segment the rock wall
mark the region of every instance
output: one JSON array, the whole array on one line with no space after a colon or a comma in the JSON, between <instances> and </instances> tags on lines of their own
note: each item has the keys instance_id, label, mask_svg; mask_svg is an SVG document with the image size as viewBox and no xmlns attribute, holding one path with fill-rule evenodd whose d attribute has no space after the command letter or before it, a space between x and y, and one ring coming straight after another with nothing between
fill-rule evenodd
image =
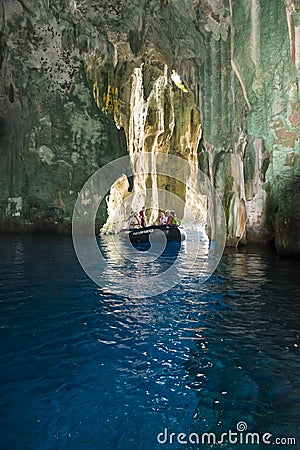
<instances>
[{"instance_id":1,"label":"rock wall","mask_svg":"<svg viewBox=\"0 0 300 450\"><path fill-rule=\"evenodd\" d=\"M277 251L283 254L300 255L300 212L299 179L300 175L299 156L300 117L299 104L299 32L300 6L299 1L278 0L274 1L246 0L241 2L201 1L198 11L199 22L206 42L201 92L201 103L203 135L201 145L200 164L209 172L223 200L227 216L229 244L236 244L240 241L269 241L274 235Z\"/></svg>"},{"instance_id":2,"label":"rock wall","mask_svg":"<svg viewBox=\"0 0 300 450\"><path fill-rule=\"evenodd\" d=\"M234 56L246 89L251 108L249 116L248 133L262 139L269 165L266 171L266 181L263 186L268 195L265 209L274 233L276 247L280 253L293 254L300 254L300 236L299 232L300 216L299 179L300 175L299 154L300 137L299 82L299 32L300 6L299 2L288 1L261 3L254 1L249 6L249 11L252 32L249 37L251 51L248 66L245 62L245 55L241 55L241 49L236 46ZM240 22L245 20L245 11L236 8L233 18L233 25L235 29Z\"/></svg>"},{"instance_id":3,"label":"rock wall","mask_svg":"<svg viewBox=\"0 0 300 450\"><path fill-rule=\"evenodd\" d=\"M274 237L278 253L300 255L299 219L300 213L299 178L300 174L299 157L300 116L299 103L299 2L247 0L242 2L201 1L198 12L200 28L205 39L205 52L201 91L201 101L203 136L201 144L200 163L210 174L223 200L228 224L228 245L235 245L240 241L266 242Z\"/></svg>"},{"instance_id":4,"label":"rock wall","mask_svg":"<svg viewBox=\"0 0 300 450\"><path fill-rule=\"evenodd\" d=\"M70 226L71 217L77 194L85 181L98 167L119 156L120 152L116 126L112 120L99 110L87 83L84 68L79 50L72 45L68 36L70 26L67 16L67 11L62 12L62 16L45 2L30 2L6 1L0 3L1 37L0 67L1 71L0 93L0 216L2 229L43 230L57 230L61 233Z\"/></svg>"},{"instance_id":5,"label":"rock wall","mask_svg":"<svg viewBox=\"0 0 300 450\"><path fill-rule=\"evenodd\" d=\"M7 0L0 3L1 32L0 41L0 161L0 212L3 228L8 228L12 223L37 224L43 228L50 223L69 223L77 193L90 174L109 161L125 154L145 151L174 153L188 159L209 176L222 199L226 214L228 231L227 244L232 245L249 241L269 242L274 236L278 252L300 255L300 177L299 146L300 124L299 97L300 9L299 0L246 0L240 3L229 0L122 0L95 2L88 0L50 2L46 0ZM172 191L189 201L186 190L174 185ZM165 188L171 181L157 178L157 187ZM154 180L144 179L139 182L148 186ZM135 188L138 192L139 179L135 179ZM101 215L103 221L106 213L103 209Z\"/></svg>"}]
</instances>

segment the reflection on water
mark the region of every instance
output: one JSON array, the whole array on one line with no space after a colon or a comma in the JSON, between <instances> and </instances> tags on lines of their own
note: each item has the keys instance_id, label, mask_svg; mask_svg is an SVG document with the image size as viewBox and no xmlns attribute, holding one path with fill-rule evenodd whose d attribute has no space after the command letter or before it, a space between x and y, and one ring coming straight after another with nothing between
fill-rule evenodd
<instances>
[{"instance_id":1,"label":"reflection on water","mask_svg":"<svg viewBox=\"0 0 300 450\"><path fill-rule=\"evenodd\" d=\"M132 245L127 234L123 233L117 235L101 236L98 241L101 254L105 257L105 263L101 268L101 280L98 274L99 283L103 288L111 290L113 284L119 295L132 296L136 295L132 290L132 283L138 283L140 294L146 296L153 296L166 291L175 286L185 277L189 275L196 276L200 283L204 281L212 274L220 259L222 250L217 244L208 240L204 230L188 230L186 241L181 243L172 241L168 242L155 242L151 244L136 244ZM95 259L94 265L98 265L98 259Z\"/></svg>"},{"instance_id":2,"label":"reflection on water","mask_svg":"<svg viewBox=\"0 0 300 450\"><path fill-rule=\"evenodd\" d=\"M166 428L173 433L208 432L220 433L236 429L237 422L245 421L250 431L300 439L299 327L300 311L299 262L282 259L270 251L255 248L239 251L226 251L216 272L204 283L199 283L199 274L203 265L200 259L176 286L158 296L147 298L115 295L91 282L77 262L71 242L65 238L0 237L0 244L3 264L0 268L0 327L1 349L0 382L0 405L3 415L0 430L0 449L62 449L115 450L182 448L179 444L159 445L156 436ZM125 259L108 240L100 244L110 263L108 270L112 276L114 265L131 276L136 289L149 268L141 255ZM153 274L170 264L174 258L186 258L185 249L166 249L166 261L151 262ZM219 448L242 449L246 446L225 443ZM184 445L195 450L195 445Z\"/></svg>"},{"instance_id":3,"label":"reflection on water","mask_svg":"<svg viewBox=\"0 0 300 450\"><path fill-rule=\"evenodd\" d=\"M246 422L250 431L269 432L276 436L295 437L299 439L300 423L300 386L298 374L300 368L299 351L300 344L299 335L299 303L300 299L299 276L299 263L281 259L272 253L268 255L257 250L246 252L227 252L217 273L222 275L221 285L215 286L209 295L215 297L214 289L222 293L218 311L213 314L195 334L197 344L185 366L190 376L190 386L199 396L199 401L194 417L192 430L204 429L214 430L221 434L233 428L236 432L235 423L242 420ZM203 314L207 314L207 308L211 311L211 305L206 305ZM229 444L223 448L232 448Z\"/></svg>"}]
</instances>

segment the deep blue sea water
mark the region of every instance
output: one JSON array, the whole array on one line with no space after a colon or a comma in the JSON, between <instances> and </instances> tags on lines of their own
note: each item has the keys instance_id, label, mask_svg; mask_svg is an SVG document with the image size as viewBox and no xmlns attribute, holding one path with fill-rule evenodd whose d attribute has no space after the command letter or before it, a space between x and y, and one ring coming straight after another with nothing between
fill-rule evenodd
<instances>
[{"instance_id":1,"label":"deep blue sea water","mask_svg":"<svg viewBox=\"0 0 300 450\"><path fill-rule=\"evenodd\" d=\"M300 448L300 265L297 261L280 258L272 250L253 248L226 251L217 269L207 282L199 284L196 265L192 273L169 291L154 297L142 298L123 297L104 291L90 280L79 265L70 239L50 236L0 236L1 261L0 272L0 336L1 342L0 377L0 450L7 450L134 450L222 448L230 449L275 448ZM237 432L238 423L239 433L213 445L213 434L209 437L211 445L193 444L206 432L213 433L219 441L222 432ZM245 443L246 431L262 435L269 433L266 439L275 445ZM286 445L289 438L296 438L296 445Z\"/></svg>"}]
</instances>

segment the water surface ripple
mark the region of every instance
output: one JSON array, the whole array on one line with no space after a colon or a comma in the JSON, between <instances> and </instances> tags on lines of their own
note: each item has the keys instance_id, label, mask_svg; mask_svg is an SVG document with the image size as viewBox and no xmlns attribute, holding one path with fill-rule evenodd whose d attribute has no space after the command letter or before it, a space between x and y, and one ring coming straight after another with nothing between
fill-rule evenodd
<instances>
[{"instance_id":1,"label":"water surface ripple","mask_svg":"<svg viewBox=\"0 0 300 450\"><path fill-rule=\"evenodd\" d=\"M143 299L120 297L105 292L87 278L77 261L70 241L66 238L1 236L0 326L1 346L0 373L0 403L1 409L0 448L4 450L82 449L97 450L149 450L161 448L209 448L213 446L183 445L157 442L157 434L167 429L171 433L213 432L217 434L236 429L236 423L245 421L249 431L283 437L296 437L299 443L293 448L300 448L300 380L299 338L300 268L299 262L280 258L271 251L258 248L236 251L226 251L216 272L207 282L199 284L197 263L189 275L178 285L160 296ZM267 447L225 443L213 448L241 449Z\"/></svg>"}]
</instances>

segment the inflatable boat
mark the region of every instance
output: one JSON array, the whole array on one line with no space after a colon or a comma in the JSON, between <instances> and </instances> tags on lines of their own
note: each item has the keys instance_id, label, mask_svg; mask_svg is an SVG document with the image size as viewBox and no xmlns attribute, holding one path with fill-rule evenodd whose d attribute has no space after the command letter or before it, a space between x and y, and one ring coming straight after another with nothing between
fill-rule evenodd
<instances>
[{"instance_id":1,"label":"inflatable boat","mask_svg":"<svg viewBox=\"0 0 300 450\"><path fill-rule=\"evenodd\" d=\"M162 239L162 234L163 232L167 241L171 241L182 242L186 240L186 233L183 228L176 225L155 225L142 228L134 229L129 231L129 238L132 243L141 243L160 242Z\"/></svg>"}]
</instances>

